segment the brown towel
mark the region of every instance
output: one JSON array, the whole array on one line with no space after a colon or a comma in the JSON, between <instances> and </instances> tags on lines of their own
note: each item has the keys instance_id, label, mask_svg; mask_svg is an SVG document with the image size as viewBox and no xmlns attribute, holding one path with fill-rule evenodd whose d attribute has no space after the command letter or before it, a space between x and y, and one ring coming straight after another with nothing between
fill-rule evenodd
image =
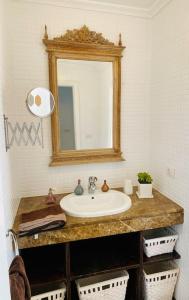
<instances>
[{"instance_id":1,"label":"brown towel","mask_svg":"<svg viewBox=\"0 0 189 300\"><path fill-rule=\"evenodd\" d=\"M31 294L30 285L28 279L26 275L24 263L21 257L22 256L16 256L13 260L10 266L9 271L10 286L11 294L11 300L30 300L31 298Z\"/></svg>"},{"instance_id":2,"label":"brown towel","mask_svg":"<svg viewBox=\"0 0 189 300\"><path fill-rule=\"evenodd\" d=\"M43 231L51 230L61 228L65 225L66 221L66 216L62 209L61 209L60 205L55 205L46 208L28 213L26 213L21 215L21 223L19 226L19 235L21 236L28 235L32 235L40 232Z\"/></svg>"}]
</instances>

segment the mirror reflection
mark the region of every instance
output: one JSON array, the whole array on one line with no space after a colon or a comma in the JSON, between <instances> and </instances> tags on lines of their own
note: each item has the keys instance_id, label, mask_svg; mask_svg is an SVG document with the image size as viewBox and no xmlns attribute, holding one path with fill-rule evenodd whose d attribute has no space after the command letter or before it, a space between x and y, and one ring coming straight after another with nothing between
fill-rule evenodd
<instances>
[{"instance_id":1,"label":"mirror reflection","mask_svg":"<svg viewBox=\"0 0 189 300\"><path fill-rule=\"evenodd\" d=\"M48 89L44 88L38 87L29 92L28 96L27 97L27 105L31 113L41 118L49 116L53 111L54 109L55 103L54 98L52 94Z\"/></svg>"},{"instance_id":2,"label":"mirror reflection","mask_svg":"<svg viewBox=\"0 0 189 300\"><path fill-rule=\"evenodd\" d=\"M113 77L112 62L90 61L58 59L57 64L58 99L59 112L60 144L61 150L77 150L90 149L113 148L113 143L112 139L113 135L112 129L113 127Z\"/></svg>"}]
</instances>

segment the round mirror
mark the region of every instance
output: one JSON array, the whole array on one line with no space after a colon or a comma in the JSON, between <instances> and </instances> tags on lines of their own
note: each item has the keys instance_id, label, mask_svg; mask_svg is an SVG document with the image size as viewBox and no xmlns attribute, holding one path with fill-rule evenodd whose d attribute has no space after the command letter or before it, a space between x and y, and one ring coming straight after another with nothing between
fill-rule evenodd
<instances>
[{"instance_id":1,"label":"round mirror","mask_svg":"<svg viewBox=\"0 0 189 300\"><path fill-rule=\"evenodd\" d=\"M54 96L52 94L48 89L44 88L38 87L29 92L28 96L27 97L27 105L31 113L41 118L49 116L53 111L55 106Z\"/></svg>"}]
</instances>

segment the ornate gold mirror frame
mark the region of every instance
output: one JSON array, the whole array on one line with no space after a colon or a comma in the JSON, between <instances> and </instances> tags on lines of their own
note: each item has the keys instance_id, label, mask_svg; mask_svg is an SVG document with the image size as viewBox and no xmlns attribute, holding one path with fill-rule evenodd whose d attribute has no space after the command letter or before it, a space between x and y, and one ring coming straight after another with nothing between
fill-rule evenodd
<instances>
[{"instance_id":1,"label":"ornate gold mirror frame","mask_svg":"<svg viewBox=\"0 0 189 300\"><path fill-rule=\"evenodd\" d=\"M69 30L62 36L52 39L48 39L47 28L45 25L45 33L43 42L46 46L46 51L48 52L49 64L49 73L50 89L55 99L55 110L51 117L52 137L52 147L53 151L52 156L51 166L55 166L69 164L76 164L98 162L107 162L124 160L121 155L120 142L120 108L121 86L121 63L122 51L126 48L122 46L121 37L121 33L119 36L119 41L118 46L104 38L101 33L98 33L91 31L85 26L80 29ZM57 79L57 59L62 59L60 58L69 59L90 60L95 61L112 62L113 68L113 148L85 150L67 150L65 151L60 148L60 136L59 113Z\"/></svg>"}]
</instances>

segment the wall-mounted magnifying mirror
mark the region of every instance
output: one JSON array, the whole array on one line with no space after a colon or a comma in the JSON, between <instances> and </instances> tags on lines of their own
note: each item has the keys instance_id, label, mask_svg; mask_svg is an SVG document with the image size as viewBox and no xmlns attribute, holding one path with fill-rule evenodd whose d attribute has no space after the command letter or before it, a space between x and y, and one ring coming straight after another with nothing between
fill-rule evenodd
<instances>
[{"instance_id":1,"label":"wall-mounted magnifying mirror","mask_svg":"<svg viewBox=\"0 0 189 300\"><path fill-rule=\"evenodd\" d=\"M27 103L27 106L31 113L38 117L43 118L48 116L51 115L54 109L55 105L54 97L53 95L48 89L44 88L38 87L29 92L26 103Z\"/></svg>"}]
</instances>

